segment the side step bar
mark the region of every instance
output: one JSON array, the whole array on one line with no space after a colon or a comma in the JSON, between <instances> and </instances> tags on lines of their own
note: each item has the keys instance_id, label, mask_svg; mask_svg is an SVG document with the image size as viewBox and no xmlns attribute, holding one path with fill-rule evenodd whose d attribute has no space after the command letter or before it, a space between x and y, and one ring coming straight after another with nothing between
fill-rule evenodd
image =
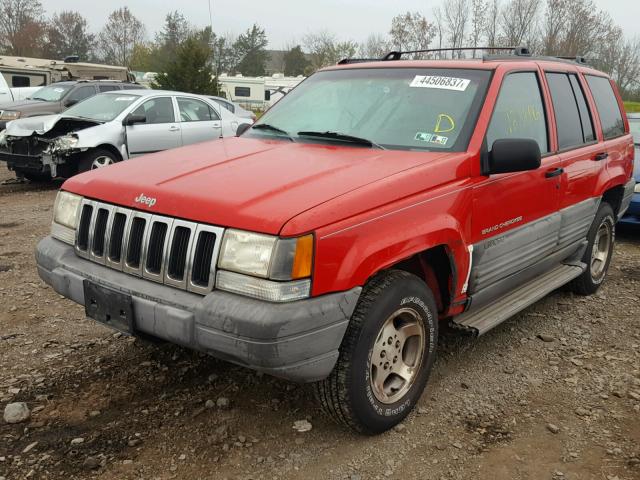
<instances>
[{"instance_id":1,"label":"side step bar","mask_svg":"<svg viewBox=\"0 0 640 480\"><path fill-rule=\"evenodd\" d=\"M587 265L581 264L583 266L571 265L559 265L552 270L527 282L500 299L477 310L472 310L453 319L453 325L459 327L472 330L478 336L485 333L544 297L551 292L564 285L581 275Z\"/></svg>"}]
</instances>

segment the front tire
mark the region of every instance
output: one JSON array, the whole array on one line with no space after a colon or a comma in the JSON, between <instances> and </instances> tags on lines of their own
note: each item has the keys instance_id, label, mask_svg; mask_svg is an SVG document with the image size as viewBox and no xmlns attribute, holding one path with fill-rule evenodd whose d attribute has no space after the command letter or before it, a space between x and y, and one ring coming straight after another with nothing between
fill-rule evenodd
<instances>
[{"instance_id":1,"label":"front tire","mask_svg":"<svg viewBox=\"0 0 640 480\"><path fill-rule=\"evenodd\" d=\"M78 173L82 173L87 171L105 167L117 163L120 159L110 151L105 149L94 149L88 151L82 155L78 164Z\"/></svg>"},{"instance_id":2,"label":"front tire","mask_svg":"<svg viewBox=\"0 0 640 480\"><path fill-rule=\"evenodd\" d=\"M600 206L593 223L590 228L587 238L588 242L582 261L587 265L587 269L577 278L570 284L571 290L580 295L590 295L596 293L604 281L612 258L615 239L615 215L611 206L604 201Z\"/></svg>"},{"instance_id":3,"label":"front tire","mask_svg":"<svg viewBox=\"0 0 640 480\"><path fill-rule=\"evenodd\" d=\"M324 410L337 421L361 433L368 434L378 434L391 428L403 420L417 403L425 387L435 359L438 330L438 319L435 299L428 287L421 279L407 272L394 270L379 274L365 287L354 312L340 349L340 354L336 365L329 377L315 385L316 395Z\"/></svg>"}]
</instances>

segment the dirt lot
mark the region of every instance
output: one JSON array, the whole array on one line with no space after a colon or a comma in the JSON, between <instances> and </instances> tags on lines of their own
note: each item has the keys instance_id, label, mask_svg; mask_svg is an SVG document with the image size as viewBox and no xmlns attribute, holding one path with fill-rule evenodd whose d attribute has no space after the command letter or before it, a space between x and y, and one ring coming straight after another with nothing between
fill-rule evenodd
<instances>
[{"instance_id":1,"label":"dirt lot","mask_svg":"<svg viewBox=\"0 0 640 480\"><path fill-rule=\"evenodd\" d=\"M2 185L0 189L0 410L9 402L26 402L31 410L30 421L12 426L0 420L0 480L97 478L104 479L452 479L640 479L640 231L619 232L614 262L605 287L593 298L581 298L565 292L555 293L478 340L448 331L441 340L435 372L418 408L399 428L375 438L359 437L336 426L319 412L309 388L267 377L170 345L152 345L121 336L84 318L84 309L56 295L38 279L33 258L34 245L48 232L56 186ZM292 428L295 420L310 420L313 430L300 434ZM0 182L12 176L0 166Z\"/></svg>"}]
</instances>

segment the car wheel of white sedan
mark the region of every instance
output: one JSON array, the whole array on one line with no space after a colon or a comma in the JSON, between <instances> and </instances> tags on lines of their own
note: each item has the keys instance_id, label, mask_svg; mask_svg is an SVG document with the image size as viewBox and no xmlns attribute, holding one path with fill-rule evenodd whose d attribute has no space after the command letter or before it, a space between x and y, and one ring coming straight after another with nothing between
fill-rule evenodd
<instances>
[{"instance_id":1,"label":"car wheel of white sedan","mask_svg":"<svg viewBox=\"0 0 640 480\"><path fill-rule=\"evenodd\" d=\"M82 156L78 164L78 173L86 172L87 171L106 167L116 163L120 160L112 152L102 149L94 149L87 152Z\"/></svg>"}]
</instances>

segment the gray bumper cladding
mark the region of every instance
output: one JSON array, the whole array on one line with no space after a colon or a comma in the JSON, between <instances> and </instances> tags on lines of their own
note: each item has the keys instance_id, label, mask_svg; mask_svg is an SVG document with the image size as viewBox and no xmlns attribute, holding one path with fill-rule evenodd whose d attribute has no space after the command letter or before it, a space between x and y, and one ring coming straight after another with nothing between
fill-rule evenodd
<instances>
[{"instance_id":1,"label":"gray bumper cladding","mask_svg":"<svg viewBox=\"0 0 640 480\"><path fill-rule=\"evenodd\" d=\"M84 306L83 280L87 279L97 284L128 294L132 296L136 330L181 345L208 353L216 357L276 376L300 382L318 381L329 375L337 360L339 347L362 288L290 303L275 304L216 290L205 296L183 291L116 271L80 258L75 254L73 247L47 236L37 245L36 258L40 277L60 294Z\"/></svg>"}]
</instances>

